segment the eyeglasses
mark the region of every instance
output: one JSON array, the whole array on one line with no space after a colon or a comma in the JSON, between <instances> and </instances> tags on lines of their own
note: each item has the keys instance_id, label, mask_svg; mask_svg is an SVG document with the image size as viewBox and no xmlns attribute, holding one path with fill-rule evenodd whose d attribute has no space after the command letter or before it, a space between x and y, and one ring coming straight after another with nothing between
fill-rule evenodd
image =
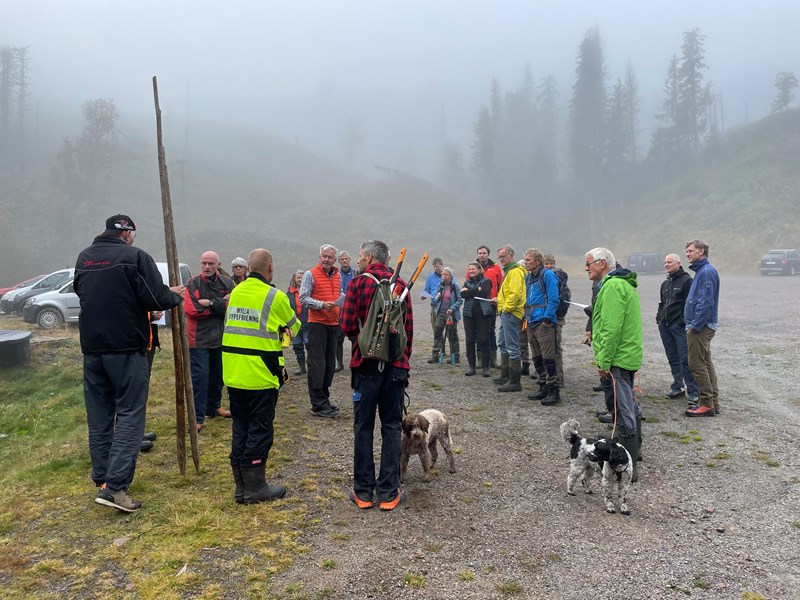
<instances>
[{"instance_id":1,"label":"eyeglasses","mask_svg":"<svg viewBox=\"0 0 800 600\"><path fill-rule=\"evenodd\" d=\"M590 262L586 262L585 265L587 268L596 263L602 261L606 259L597 259Z\"/></svg>"}]
</instances>

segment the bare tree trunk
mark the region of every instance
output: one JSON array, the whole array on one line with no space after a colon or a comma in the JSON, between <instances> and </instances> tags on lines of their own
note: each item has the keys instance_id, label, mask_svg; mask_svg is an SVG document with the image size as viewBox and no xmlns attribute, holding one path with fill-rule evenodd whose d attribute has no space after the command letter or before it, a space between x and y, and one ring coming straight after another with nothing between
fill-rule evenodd
<instances>
[{"instance_id":1,"label":"bare tree trunk","mask_svg":"<svg viewBox=\"0 0 800 600\"><path fill-rule=\"evenodd\" d=\"M176 384L176 428L178 460L181 474L185 473L185 435L187 428L185 414L188 408L189 433L193 462L198 473L200 468L199 454L197 440L196 418L194 406L187 333L183 306L180 304L172 310L172 326ZM161 113L158 96L157 78L153 76L153 85L156 116L159 172L162 196L162 205L164 221L166 249L170 286L181 285L178 262L168 176L162 136Z\"/></svg>"}]
</instances>

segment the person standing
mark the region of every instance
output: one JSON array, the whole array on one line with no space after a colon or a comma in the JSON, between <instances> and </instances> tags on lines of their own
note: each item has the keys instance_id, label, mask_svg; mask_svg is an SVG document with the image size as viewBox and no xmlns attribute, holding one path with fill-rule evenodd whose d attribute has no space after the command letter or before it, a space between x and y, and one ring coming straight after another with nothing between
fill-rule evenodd
<instances>
[{"instance_id":1,"label":"person standing","mask_svg":"<svg viewBox=\"0 0 800 600\"><path fill-rule=\"evenodd\" d=\"M482 267L484 276L492 283L492 289L490 298L497 298L503 279L503 273L501 267L489 258L490 252L488 246L482 245L477 248L477 261ZM491 304L492 310L491 321L489 325L490 357L490 368L499 368L497 361L497 344L496 331L497 309L496 305Z\"/></svg>"},{"instance_id":2,"label":"person standing","mask_svg":"<svg viewBox=\"0 0 800 600\"><path fill-rule=\"evenodd\" d=\"M292 345L298 364L298 369L293 375L299 376L307 373L306 366L306 349L308 342L307 320L308 318L308 308L300 303L300 288L303 275L305 271L299 268L292 276L287 292L290 304L301 323L301 327L298 333L292 337Z\"/></svg>"},{"instance_id":3,"label":"person standing","mask_svg":"<svg viewBox=\"0 0 800 600\"><path fill-rule=\"evenodd\" d=\"M439 257L435 257L432 262L433 271L426 279L424 289L419 298L422 300L429 299L430 303L430 311L431 331L435 333L436 325L436 312L435 308L436 302L435 296L442 279L443 260ZM438 362L438 355L437 360L428 362Z\"/></svg>"},{"instance_id":4,"label":"person standing","mask_svg":"<svg viewBox=\"0 0 800 600\"><path fill-rule=\"evenodd\" d=\"M232 274L231 279L236 286L247 278L247 263L245 259L241 257L236 257L231 264L231 270Z\"/></svg>"},{"instance_id":5,"label":"person standing","mask_svg":"<svg viewBox=\"0 0 800 600\"><path fill-rule=\"evenodd\" d=\"M288 332L295 336L299 331L301 324L286 294L272 285L274 271L272 253L258 247L248 254L249 277L232 291L229 299L222 342L223 371L231 402L232 424L231 452L229 458L235 484L234 498L237 503L254 504L281 498L286 494L286 486L267 484L265 469L274 436L273 424L280 388L286 380L281 334Z\"/></svg>"},{"instance_id":6,"label":"person standing","mask_svg":"<svg viewBox=\"0 0 800 600\"><path fill-rule=\"evenodd\" d=\"M497 297L492 299L500 317L500 326L498 338L498 347L501 354L500 377L493 380L499 386L497 391L504 392L522 391L520 381L521 373L520 333L525 311L526 295L525 282L526 270L514 260L514 248L506 244L497 251L498 259L503 267L504 274L502 283Z\"/></svg>"},{"instance_id":7,"label":"person standing","mask_svg":"<svg viewBox=\"0 0 800 600\"><path fill-rule=\"evenodd\" d=\"M602 381L611 383L604 386L607 406L611 406L615 411L619 443L625 447L633 461L632 482L638 479L637 462L640 454L641 440L641 410L633 395L635 373L642 367L643 345L642 323L636 273L627 269L617 268L614 256L609 249L595 248L587 252L585 266L589 279L599 284L599 289L592 313L592 341L598 373Z\"/></svg>"},{"instance_id":8,"label":"person standing","mask_svg":"<svg viewBox=\"0 0 800 600\"><path fill-rule=\"evenodd\" d=\"M136 462L143 438L149 382L147 350L150 338L150 326L148 312L166 310L176 306L182 301L183 285L167 288L152 257L143 250L133 247L137 228L129 216L118 214L107 219L105 231L96 237L91 245L79 254L75 268L74 289L80 300L81 314L79 325L81 350L84 358L83 381L88 430L89 449L92 466L92 479L100 488L94 502L125 512L132 512L141 508L142 503L131 498L127 492L134 478Z\"/></svg>"},{"instance_id":9,"label":"person standing","mask_svg":"<svg viewBox=\"0 0 800 600\"><path fill-rule=\"evenodd\" d=\"M492 321L493 309L489 301L492 291L492 283L483 274L483 269L477 261L468 264L466 281L461 290L461 295L464 300L464 307L463 311L467 358L469 367L464 376L472 376L476 374L476 356L481 356L482 377L489 377L490 348L489 341L489 326Z\"/></svg>"},{"instance_id":10,"label":"person standing","mask_svg":"<svg viewBox=\"0 0 800 600\"><path fill-rule=\"evenodd\" d=\"M363 357L357 341L361 326L366 320L378 284L373 281L392 277L386 263L389 259L389 250L384 242L369 240L360 245L358 267L361 275L352 282L347 291L342 314L342 328L353 344L354 351L350 364L353 374L354 448L354 485L349 498L360 509L373 508L375 496L380 510L392 510L406 499L400 487L400 443L403 414L403 398L408 381L413 334L413 313L409 295L406 299L407 305L405 320L406 345L401 356L390 364ZM373 448L376 408L380 417L381 447L379 472L376 479ZM397 278L395 292L402 293L406 286L405 281Z\"/></svg>"},{"instance_id":11,"label":"person standing","mask_svg":"<svg viewBox=\"0 0 800 600\"><path fill-rule=\"evenodd\" d=\"M341 284L341 295L345 294L348 287L353 278L358 275L358 270L351 267L351 257L347 251L343 250L338 253L339 268ZM338 333L336 352L336 363L335 372L343 371L344 341L346 337L340 327Z\"/></svg>"},{"instance_id":12,"label":"person standing","mask_svg":"<svg viewBox=\"0 0 800 600\"><path fill-rule=\"evenodd\" d=\"M696 404L699 392L697 386L688 364L688 354L684 316L685 305L692 283L692 277L682 268L680 258L677 254L670 254L665 257L664 266L667 276L660 289L660 300L657 310L656 321L664 349L671 369L672 383L669 390L666 394L666 398L671 399L684 397L688 393L690 404Z\"/></svg>"},{"instance_id":13,"label":"person standing","mask_svg":"<svg viewBox=\"0 0 800 600\"><path fill-rule=\"evenodd\" d=\"M460 360L460 347L458 335L458 323L462 317L460 309L463 302L458 285L455 281L452 269L443 266L442 273L442 280L435 294L436 303L435 307L436 321L434 332L434 347L432 353L432 358L428 363L439 362L444 362L445 348L445 334L449 343L451 354L451 364L458 364Z\"/></svg>"},{"instance_id":14,"label":"person standing","mask_svg":"<svg viewBox=\"0 0 800 600\"><path fill-rule=\"evenodd\" d=\"M230 418L231 412L221 406L223 381L222 366L222 339L227 301L234 286L233 281L219 272L221 263L219 255L213 251L206 251L201 256L201 273L188 280L185 290L184 305L186 319L197 430L201 431L206 417L212 418L216 416Z\"/></svg>"},{"instance_id":15,"label":"person standing","mask_svg":"<svg viewBox=\"0 0 800 600\"><path fill-rule=\"evenodd\" d=\"M565 324L565 317L560 317L556 314L558 323L556 341L556 370L559 390L564 387L563 355L562 338L563 328ZM544 268L552 271L564 282L568 281L568 274L562 269L556 267L556 259L554 254L543 254L543 264Z\"/></svg>"},{"instance_id":16,"label":"person standing","mask_svg":"<svg viewBox=\"0 0 800 600\"><path fill-rule=\"evenodd\" d=\"M340 307L337 303L341 295L341 279L339 271L335 266L337 258L337 249L329 244L323 244L320 248L318 264L303 275L300 291L300 301L308 310L308 387L313 416L333 419L339 415L339 408L330 402L330 386L333 380L336 363L336 347L340 326L339 321Z\"/></svg>"},{"instance_id":17,"label":"person standing","mask_svg":"<svg viewBox=\"0 0 800 600\"><path fill-rule=\"evenodd\" d=\"M526 277L526 294L527 341L532 349L534 367L538 375L539 391L528 395L530 400L539 400L542 405L548 406L561 402L556 368L557 322L556 312L560 301L557 275L552 271L543 267L543 255L538 249L532 248L524 253L525 266L528 273Z\"/></svg>"},{"instance_id":18,"label":"person standing","mask_svg":"<svg viewBox=\"0 0 800 600\"><path fill-rule=\"evenodd\" d=\"M699 398L697 405L685 411L688 417L713 416L719 413L719 393L716 373L711 354L711 342L718 328L718 310L720 283L718 271L708 262L709 245L699 240L692 240L686 244L686 255L695 274L684 308L684 316L688 355L688 364L698 386Z\"/></svg>"}]
</instances>

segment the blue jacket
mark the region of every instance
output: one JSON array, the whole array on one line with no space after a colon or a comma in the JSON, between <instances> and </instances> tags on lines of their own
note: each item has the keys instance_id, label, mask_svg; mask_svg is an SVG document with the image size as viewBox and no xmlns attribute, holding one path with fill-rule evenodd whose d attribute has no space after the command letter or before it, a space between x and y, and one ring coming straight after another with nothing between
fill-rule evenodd
<instances>
[{"instance_id":1,"label":"blue jacket","mask_svg":"<svg viewBox=\"0 0 800 600\"><path fill-rule=\"evenodd\" d=\"M450 307L453 311L453 321L457 322L461 320L461 307L464 301L461 295L460 289L454 278L450 283L451 291L451 299L452 303ZM442 281L434 295L435 300L434 309L437 315L442 302L444 286L446 285ZM436 298L440 293L442 296Z\"/></svg>"},{"instance_id":2,"label":"blue jacket","mask_svg":"<svg viewBox=\"0 0 800 600\"><path fill-rule=\"evenodd\" d=\"M558 277L553 271L540 267L538 272L527 274L525 279L526 285L526 319L530 324L548 320L557 325L558 321L556 313L560 301L558 288L559 284ZM539 282L540 278L544 285L545 295Z\"/></svg>"},{"instance_id":3,"label":"blue jacket","mask_svg":"<svg viewBox=\"0 0 800 600\"><path fill-rule=\"evenodd\" d=\"M696 274L693 280L684 308L684 318L686 330L691 329L698 332L702 331L706 326L715 331L718 326L718 309L720 281L718 273L714 267L708 262L707 258L702 258L689 266Z\"/></svg>"},{"instance_id":4,"label":"blue jacket","mask_svg":"<svg viewBox=\"0 0 800 600\"><path fill-rule=\"evenodd\" d=\"M442 281L442 277L434 272L433 271L426 279L424 291L426 293L430 296L431 300L431 305L434 306L436 305L436 300L435 298L438 288Z\"/></svg>"},{"instance_id":5,"label":"blue jacket","mask_svg":"<svg viewBox=\"0 0 800 600\"><path fill-rule=\"evenodd\" d=\"M358 276L358 270L351 266L348 272L344 272L344 271L340 269L341 289L341 293L345 294L350 283L354 276Z\"/></svg>"}]
</instances>

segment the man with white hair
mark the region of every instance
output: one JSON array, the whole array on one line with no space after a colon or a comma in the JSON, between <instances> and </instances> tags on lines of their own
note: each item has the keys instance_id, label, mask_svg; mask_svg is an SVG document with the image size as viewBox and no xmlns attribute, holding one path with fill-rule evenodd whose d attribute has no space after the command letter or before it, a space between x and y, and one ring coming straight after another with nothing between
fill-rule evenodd
<instances>
[{"instance_id":1,"label":"man with white hair","mask_svg":"<svg viewBox=\"0 0 800 600\"><path fill-rule=\"evenodd\" d=\"M660 289L660 300L657 311L656 320L662 342L670 367L673 381L670 388L666 393L667 399L682 398L688 394L690 404L696 404L699 392L697 384L689 368L687 344L684 317L684 308L692 283L692 277L682 268L680 257L676 254L669 254L665 259L664 265L667 276Z\"/></svg>"},{"instance_id":2,"label":"man with white hair","mask_svg":"<svg viewBox=\"0 0 800 600\"><path fill-rule=\"evenodd\" d=\"M339 271L335 266L337 258L337 249L330 244L323 244L320 248L318 264L303 275L300 290L300 302L308 308L308 386L313 416L333 419L339 415L339 408L330 402L330 386L332 382L336 365L336 350L339 328L340 302L337 304L341 295L341 279Z\"/></svg>"},{"instance_id":3,"label":"man with white hair","mask_svg":"<svg viewBox=\"0 0 800 600\"><path fill-rule=\"evenodd\" d=\"M613 406L618 439L630 454L633 461L632 482L638 479L637 465L641 442L641 409L633 397L634 375L642 367L643 344L641 315L636 273L627 269L617 269L614 255L607 248L594 248L586 254L585 268L590 280L599 283L599 290L592 314L592 341L597 369L601 380L611 380L613 385L604 387L607 406Z\"/></svg>"}]
</instances>

